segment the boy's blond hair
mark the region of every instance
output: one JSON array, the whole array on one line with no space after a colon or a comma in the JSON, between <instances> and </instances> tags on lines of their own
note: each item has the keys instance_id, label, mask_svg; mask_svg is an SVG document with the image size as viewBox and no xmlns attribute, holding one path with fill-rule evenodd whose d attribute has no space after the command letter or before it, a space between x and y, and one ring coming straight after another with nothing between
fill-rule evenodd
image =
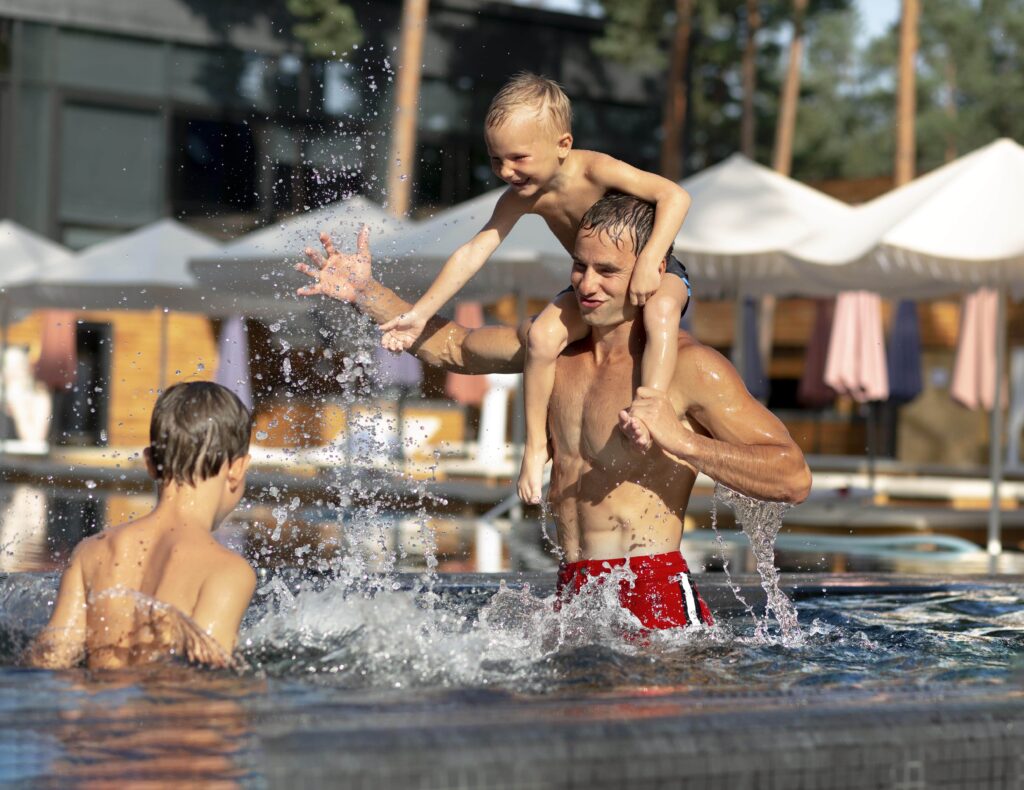
<instances>
[{"instance_id":1,"label":"boy's blond hair","mask_svg":"<svg viewBox=\"0 0 1024 790\"><path fill-rule=\"evenodd\" d=\"M551 124L552 128L560 134L571 133L572 113L570 101L561 87L554 81L529 72L518 72L499 91L492 100L485 119L485 128L493 128L502 125L518 110L526 108L536 109L539 115Z\"/></svg>"}]
</instances>

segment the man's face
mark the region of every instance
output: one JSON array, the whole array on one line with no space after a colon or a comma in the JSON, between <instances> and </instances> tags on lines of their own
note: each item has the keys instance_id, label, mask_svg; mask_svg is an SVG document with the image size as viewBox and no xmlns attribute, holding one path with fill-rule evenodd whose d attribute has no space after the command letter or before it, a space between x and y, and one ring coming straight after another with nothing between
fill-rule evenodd
<instances>
[{"instance_id":1,"label":"man's face","mask_svg":"<svg viewBox=\"0 0 1024 790\"><path fill-rule=\"evenodd\" d=\"M634 318L638 309L628 301L629 283L636 261L632 239L625 231L617 243L605 230L580 229L577 235L574 250L571 280L583 319L590 326L613 326Z\"/></svg>"}]
</instances>

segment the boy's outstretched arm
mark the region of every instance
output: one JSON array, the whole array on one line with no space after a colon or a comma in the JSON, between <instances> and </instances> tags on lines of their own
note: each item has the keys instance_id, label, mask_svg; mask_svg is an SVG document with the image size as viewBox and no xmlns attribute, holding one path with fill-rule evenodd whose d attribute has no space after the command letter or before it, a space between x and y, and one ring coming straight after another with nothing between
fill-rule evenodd
<instances>
[{"instance_id":1,"label":"boy's outstretched arm","mask_svg":"<svg viewBox=\"0 0 1024 790\"><path fill-rule=\"evenodd\" d=\"M382 344L390 350L399 351L408 349L422 333L428 320L434 316L450 299L454 297L483 266L525 212L526 204L508 189L499 199L489 221L470 241L458 248L446 262L438 276L412 309L397 316L380 326L383 333Z\"/></svg>"},{"instance_id":2,"label":"boy's outstretched arm","mask_svg":"<svg viewBox=\"0 0 1024 790\"><path fill-rule=\"evenodd\" d=\"M664 259L667 251L674 242L691 204L691 197L681 186L661 176L638 169L607 155L595 153L589 167L589 175L592 180L606 189L632 195L655 205L654 225L648 242L638 257L630 282L630 302L641 307L657 291L661 281L660 265Z\"/></svg>"},{"instance_id":3,"label":"boy's outstretched arm","mask_svg":"<svg viewBox=\"0 0 1024 790\"><path fill-rule=\"evenodd\" d=\"M68 668L76 665L84 658L86 647L86 592L78 549L72 555L68 568L62 575L56 602L50 620L45 628L37 635L26 655L26 663L36 667L53 669Z\"/></svg>"}]
</instances>

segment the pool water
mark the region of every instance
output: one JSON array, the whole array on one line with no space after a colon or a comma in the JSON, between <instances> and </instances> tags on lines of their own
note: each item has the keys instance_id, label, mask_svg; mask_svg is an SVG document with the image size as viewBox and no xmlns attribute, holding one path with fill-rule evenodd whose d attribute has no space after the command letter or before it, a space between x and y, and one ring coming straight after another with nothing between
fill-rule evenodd
<instances>
[{"instance_id":1,"label":"pool water","mask_svg":"<svg viewBox=\"0 0 1024 790\"><path fill-rule=\"evenodd\" d=\"M1020 659L1024 645L1024 584L945 584L919 581L894 587L892 579L787 578L799 612L800 636L788 643L741 605L718 576L696 580L720 621L716 627L649 634L637 630L631 616L610 604L611 587L595 588L555 613L548 574L494 578L403 575L352 582L286 571L264 578L242 628L240 653L248 668L239 673L167 665L122 673L52 672L17 667L20 650L46 617L56 589L54 574L12 574L0 579L0 781L69 783L151 777L166 781L228 781L256 787L279 782L283 765L293 772L303 770L301 754L329 731L339 738L334 746L321 745L356 776L387 786L392 779L357 762L382 743L398 744L392 767L414 763L398 736L414 723L421 739L459 723L463 745L487 763L486 731L520 722L524 732L544 732L560 723L602 722L600 732L638 718L661 722L702 711L825 707L831 710L904 698L938 700L978 694L1020 698L1023 687ZM736 579L744 598L762 609L755 578ZM480 775L462 773L435 786L474 786ZM430 754L448 753L436 743Z\"/></svg>"}]
</instances>

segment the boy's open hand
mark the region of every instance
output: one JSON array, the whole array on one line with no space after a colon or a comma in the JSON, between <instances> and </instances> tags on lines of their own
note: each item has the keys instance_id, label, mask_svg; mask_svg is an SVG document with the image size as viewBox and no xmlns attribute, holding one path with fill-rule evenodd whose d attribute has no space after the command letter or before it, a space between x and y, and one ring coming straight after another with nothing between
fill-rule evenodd
<instances>
[{"instance_id":1,"label":"boy's open hand","mask_svg":"<svg viewBox=\"0 0 1024 790\"><path fill-rule=\"evenodd\" d=\"M364 224L357 235L357 249L355 253L337 252L328 233L322 231L320 238L327 259L312 248L305 248L304 253L313 265L298 263L294 268L312 278L313 283L296 290L299 296L310 296L321 294L346 302L355 302L371 279L371 257L368 240L369 236L369 228Z\"/></svg>"},{"instance_id":2,"label":"boy's open hand","mask_svg":"<svg viewBox=\"0 0 1024 790\"><path fill-rule=\"evenodd\" d=\"M390 351L399 352L409 349L422 333L426 324L426 320L420 317L413 308L386 322L380 328L383 333L381 341L383 347Z\"/></svg>"},{"instance_id":3,"label":"boy's open hand","mask_svg":"<svg viewBox=\"0 0 1024 790\"><path fill-rule=\"evenodd\" d=\"M656 268L637 265L631 277L629 287L629 295L630 303L635 306L643 306L646 302L657 290L661 283L661 272Z\"/></svg>"}]
</instances>

